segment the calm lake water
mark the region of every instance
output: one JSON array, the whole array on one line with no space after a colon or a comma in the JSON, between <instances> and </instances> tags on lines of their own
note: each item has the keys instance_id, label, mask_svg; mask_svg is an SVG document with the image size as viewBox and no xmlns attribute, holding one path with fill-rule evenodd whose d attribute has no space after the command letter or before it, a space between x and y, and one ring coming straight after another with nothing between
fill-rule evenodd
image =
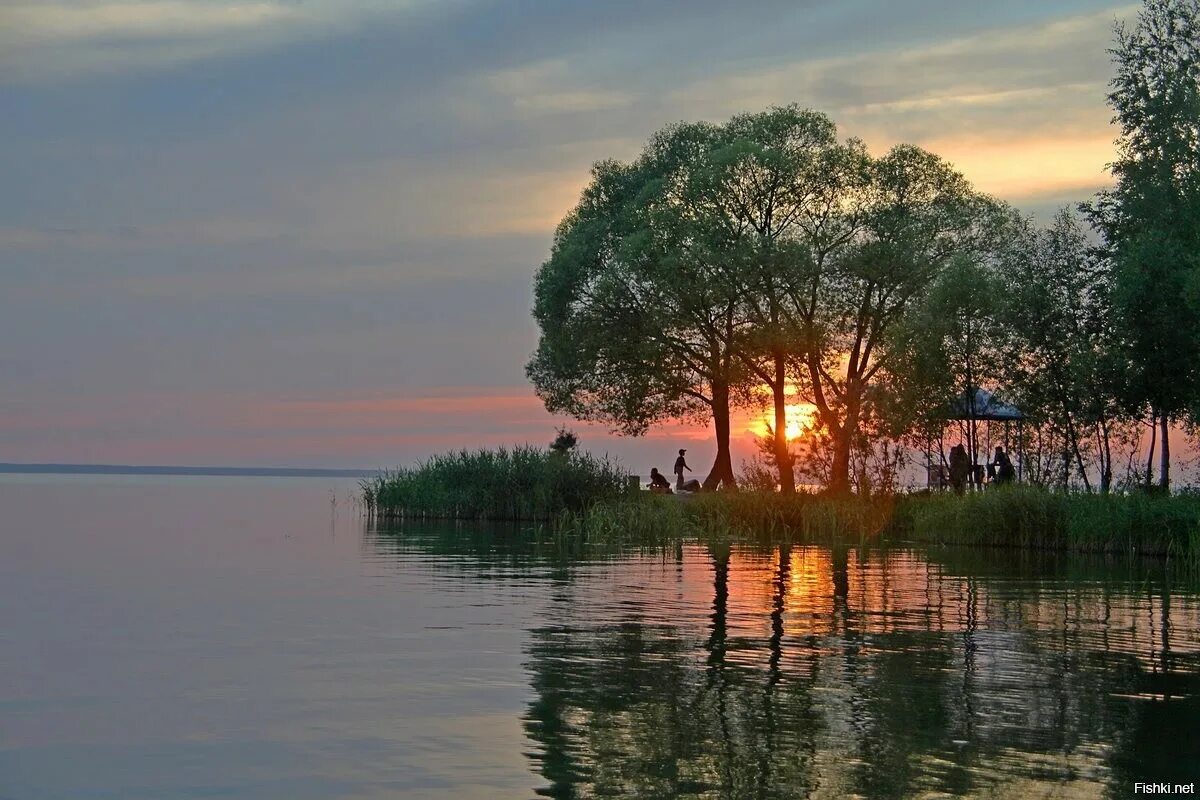
<instances>
[{"instance_id":1,"label":"calm lake water","mask_svg":"<svg viewBox=\"0 0 1200 800\"><path fill-rule=\"evenodd\" d=\"M729 797L1132 797L1134 781L1200 782L1200 599L1196 584L1154 562L1124 563L970 550L718 549L692 545L663 552L565 552L511 531L420 525L374 530L351 505L351 485L321 479L0 477L0 799L332 798Z\"/></svg>"}]
</instances>

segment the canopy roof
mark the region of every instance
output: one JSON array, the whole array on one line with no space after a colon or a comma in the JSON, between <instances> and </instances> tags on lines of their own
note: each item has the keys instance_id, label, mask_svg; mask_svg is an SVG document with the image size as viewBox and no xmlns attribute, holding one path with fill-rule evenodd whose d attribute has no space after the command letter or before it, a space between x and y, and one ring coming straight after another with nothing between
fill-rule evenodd
<instances>
[{"instance_id":1,"label":"canopy roof","mask_svg":"<svg viewBox=\"0 0 1200 800\"><path fill-rule=\"evenodd\" d=\"M982 388L975 388L973 392L964 392L951 402L949 410L949 419L956 420L1009 421L1017 421L1025 419L1023 413L1015 406L1001 401L991 392Z\"/></svg>"}]
</instances>

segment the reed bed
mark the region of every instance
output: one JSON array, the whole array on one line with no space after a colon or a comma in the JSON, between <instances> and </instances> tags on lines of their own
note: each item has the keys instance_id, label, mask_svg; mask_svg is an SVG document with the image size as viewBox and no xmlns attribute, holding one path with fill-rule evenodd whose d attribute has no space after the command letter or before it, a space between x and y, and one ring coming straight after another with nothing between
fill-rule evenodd
<instances>
[{"instance_id":1,"label":"reed bed","mask_svg":"<svg viewBox=\"0 0 1200 800\"><path fill-rule=\"evenodd\" d=\"M1200 566L1200 496L1173 496L1060 494L1027 487L987 491L960 497L951 494L886 496L871 499L750 492L696 496L685 501L669 497L632 497L613 505L601 504L581 515L568 515L555 524L559 533L656 543L687 539L769 542L858 543L919 543L1174 557Z\"/></svg>"},{"instance_id":2,"label":"reed bed","mask_svg":"<svg viewBox=\"0 0 1200 800\"><path fill-rule=\"evenodd\" d=\"M893 534L928 543L979 545L1200 558L1200 497L1190 494L1171 496L1136 494L1096 495L1050 492L1029 487L1014 487L969 494L961 498L953 495L910 496L899 500L889 531Z\"/></svg>"},{"instance_id":3,"label":"reed bed","mask_svg":"<svg viewBox=\"0 0 1200 800\"><path fill-rule=\"evenodd\" d=\"M583 514L566 514L554 522L557 535L575 535L590 538L659 544L698 539L710 543L725 541L751 541L760 542L793 541L828 542L861 541L878 536L891 518L891 499L864 501L855 498L836 498L812 494L802 494L786 497L774 493L742 492L698 495L682 498L641 493L614 503L597 504Z\"/></svg>"},{"instance_id":4,"label":"reed bed","mask_svg":"<svg viewBox=\"0 0 1200 800\"><path fill-rule=\"evenodd\" d=\"M360 482L363 499L369 511L381 517L526 521L550 521L565 512L579 513L598 503L614 501L628 493L628 478L615 462L585 453L557 453L530 446L520 446L509 449L462 451L436 456L414 467L388 472Z\"/></svg>"}]
</instances>

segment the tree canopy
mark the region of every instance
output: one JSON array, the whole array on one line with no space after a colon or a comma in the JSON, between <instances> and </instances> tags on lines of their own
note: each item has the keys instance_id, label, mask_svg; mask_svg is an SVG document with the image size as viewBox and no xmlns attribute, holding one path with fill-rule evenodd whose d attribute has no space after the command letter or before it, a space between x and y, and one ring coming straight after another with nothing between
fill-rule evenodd
<instances>
[{"instance_id":1,"label":"tree canopy","mask_svg":"<svg viewBox=\"0 0 1200 800\"><path fill-rule=\"evenodd\" d=\"M576 209L560 225L551 255L536 278L534 312L543 334L527 372L550 410L611 424L619 431L636 435L660 420L711 413L718 440L718 456L706 484L733 483L729 451L730 409L764 385L770 390L776 412L775 453L785 491L793 484L785 434L786 385L796 385L813 404L836 445L832 488L848 489L849 445L869 411L871 388L885 380L889 330L951 260L973 249L990 204L945 162L918 148L904 145L873 159L858 140L839 141L833 122L816 112L789 106L733 118L727 124L688 123L671 126L655 135L635 163L600 162Z\"/></svg>"}]
</instances>

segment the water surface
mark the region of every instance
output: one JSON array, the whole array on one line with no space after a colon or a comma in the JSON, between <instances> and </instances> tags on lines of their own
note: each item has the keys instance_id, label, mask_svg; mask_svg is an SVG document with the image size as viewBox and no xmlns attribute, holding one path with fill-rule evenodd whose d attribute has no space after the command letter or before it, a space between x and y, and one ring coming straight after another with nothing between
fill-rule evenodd
<instances>
[{"instance_id":1,"label":"water surface","mask_svg":"<svg viewBox=\"0 0 1200 800\"><path fill-rule=\"evenodd\" d=\"M682 547L664 552L564 549L509 529L365 525L351 502L350 485L319 479L2 477L0 490L0 798L313 798L688 797L1132 797L1134 781L1200 781L1200 600L1195 582L1157 562L1121 562L972 550Z\"/></svg>"}]
</instances>

